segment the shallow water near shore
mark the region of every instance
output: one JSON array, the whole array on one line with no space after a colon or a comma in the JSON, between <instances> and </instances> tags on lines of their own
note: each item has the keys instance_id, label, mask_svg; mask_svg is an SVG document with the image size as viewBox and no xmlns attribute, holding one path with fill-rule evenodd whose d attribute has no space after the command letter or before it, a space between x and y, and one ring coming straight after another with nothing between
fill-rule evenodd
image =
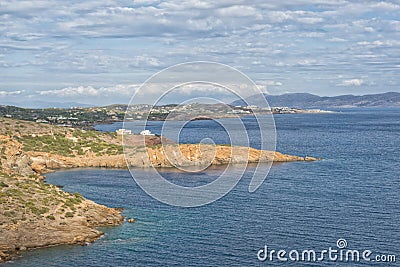
<instances>
[{"instance_id":1,"label":"shallow water near shore","mask_svg":"<svg viewBox=\"0 0 400 267\"><path fill-rule=\"evenodd\" d=\"M331 247L336 248L336 241L340 238L346 239L350 249L369 249L376 254L394 254L400 262L400 160L400 109L355 109L332 114L296 114L275 116L277 131L277 151L289 154L322 157L323 161L274 164L264 184L254 193L248 193L248 187L255 165L249 165L243 178L229 194L214 203L196 208L183 208L167 206L148 196L134 181L127 170L85 169L70 170L47 174L47 182L63 186L63 190L80 193L91 200L108 206L124 208L124 216L133 217L138 221L132 224L126 223L118 227L100 228L107 234L89 246L62 246L28 252L4 266L209 266L259 266L282 265L276 260L272 262L259 262L256 253L265 246L275 250L308 249L322 250ZM217 143L227 143L226 134L211 121L195 121L184 129L181 142L197 142L208 135ZM160 170L167 179L178 184L193 186L207 183L215 179L224 167L216 166L200 173L192 174L166 169ZM111 125L99 125L98 129L112 131L122 126L118 123ZM149 129L159 134L161 122L151 122ZM252 118L246 118L248 129L254 131ZM136 169L137 175L146 175L147 169ZM369 266L369 264L361 263L346 263L350 266ZM296 266L309 266L310 263L290 262ZM326 261L322 264L337 266L342 263ZM251 145L256 148L260 144L253 138ZM374 263L378 266L392 266L388 263Z\"/></svg>"}]
</instances>

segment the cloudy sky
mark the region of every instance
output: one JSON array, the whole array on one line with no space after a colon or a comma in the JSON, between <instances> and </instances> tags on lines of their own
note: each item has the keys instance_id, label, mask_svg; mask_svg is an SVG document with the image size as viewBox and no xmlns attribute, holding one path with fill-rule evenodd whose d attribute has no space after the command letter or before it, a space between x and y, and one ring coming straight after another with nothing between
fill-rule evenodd
<instances>
[{"instance_id":1,"label":"cloudy sky","mask_svg":"<svg viewBox=\"0 0 400 267\"><path fill-rule=\"evenodd\" d=\"M269 93L306 92L324 95L379 93L389 91L400 91L400 1L307 0L251 1L232 0L180 1L143 0L119 1L105 0L83 1L40 0L36 1L1 0L0 8L0 103L31 101L37 100L62 102L73 101L83 103L102 104L127 102L138 86L153 74L169 66L187 61L212 61L230 65L246 74Z\"/></svg>"}]
</instances>

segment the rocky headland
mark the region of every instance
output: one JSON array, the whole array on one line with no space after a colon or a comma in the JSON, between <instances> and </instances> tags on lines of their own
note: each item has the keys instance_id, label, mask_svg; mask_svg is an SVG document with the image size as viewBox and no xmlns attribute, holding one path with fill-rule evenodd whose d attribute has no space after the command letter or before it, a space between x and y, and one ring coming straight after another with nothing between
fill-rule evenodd
<instances>
[{"instance_id":1,"label":"rocky headland","mask_svg":"<svg viewBox=\"0 0 400 267\"><path fill-rule=\"evenodd\" d=\"M0 262L8 260L20 251L63 244L85 244L93 241L103 234L95 227L121 224L124 220L120 209L106 207L86 199L78 193L71 194L43 181L42 174L59 169L85 167L107 167L111 168L142 167L203 166L233 163L264 162L312 161L317 159L310 157L302 157L287 155L277 152L263 151L245 147L234 147L223 145L177 144L157 136L128 136L125 142L125 158L122 143L122 138L114 133L103 133L95 131L84 131L80 129L54 126L5 118L0 118L0 149L1 153L0 166ZM162 146L163 141L166 145Z\"/></svg>"}]
</instances>

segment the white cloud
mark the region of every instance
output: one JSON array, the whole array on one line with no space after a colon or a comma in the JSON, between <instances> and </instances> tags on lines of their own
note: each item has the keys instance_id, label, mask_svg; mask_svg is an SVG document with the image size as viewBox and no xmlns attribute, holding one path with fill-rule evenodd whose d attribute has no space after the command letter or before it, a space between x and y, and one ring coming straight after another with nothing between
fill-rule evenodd
<instances>
[{"instance_id":1,"label":"white cloud","mask_svg":"<svg viewBox=\"0 0 400 267\"><path fill-rule=\"evenodd\" d=\"M6 96L19 95L23 93L25 91L21 90L17 90L19 91L0 91L0 96Z\"/></svg>"},{"instance_id":2,"label":"white cloud","mask_svg":"<svg viewBox=\"0 0 400 267\"><path fill-rule=\"evenodd\" d=\"M348 80L344 80L340 83L336 85L340 86L360 86L364 84L364 80L362 79L350 79Z\"/></svg>"},{"instance_id":3,"label":"white cloud","mask_svg":"<svg viewBox=\"0 0 400 267\"><path fill-rule=\"evenodd\" d=\"M118 85L110 87L105 87L95 88L91 86L65 87L67 88L49 90L37 91L36 93L40 95L48 95L60 97L92 97L123 96L132 96L139 86L139 85L135 84L133 85Z\"/></svg>"},{"instance_id":4,"label":"white cloud","mask_svg":"<svg viewBox=\"0 0 400 267\"><path fill-rule=\"evenodd\" d=\"M377 40L373 41L362 41L357 43L358 45L363 46L367 46L375 48L380 47L387 47L400 46L400 41L396 40Z\"/></svg>"},{"instance_id":5,"label":"white cloud","mask_svg":"<svg viewBox=\"0 0 400 267\"><path fill-rule=\"evenodd\" d=\"M39 0L35 1L15 0L14 1L10 0L9 0L2 1L1 7L2 9L1 11L6 13L16 13L20 12L22 13L26 13L26 15L29 15L29 11L30 12L37 10L45 10L51 8L54 4L54 2L52 1Z\"/></svg>"},{"instance_id":6,"label":"white cloud","mask_svg":"<svg viewBox=\"0 0 400 267\"><path fill-rule=\"evenodd\" d=\"M259 80L255 82L257 86L263 93L267 93L268 94L270 93L269 90L272 86L272 88L280 87L284 84L283 83L279 81L269 80Z\"/></svg>"},{"instance_id":7,"label":"white cloud","mask_svg":"<svg viewBox=\"0 0 400 267\"><path fill-rule=\"evenodd\" d=\"M328 41L333 42L346 42L347 40L343 38L333 37L331 38L329 38Z\"/></svg>"},{"instance_id":8,"label":"white cloud","mask_svg":"<svg viewBox=\"0 0 400 267\"><path fill-rule=\"evenodd\" d=\"M303 37L314 38L318 38L323 37L327 34L326 33L320 32L302 32L304 33L300 33L299 36Z\"/></svg>"},{"instance_id":9,"label":"white cloud","mask_svg":"<svg viewBox=\"0 0 400 267\"><path fill-rule=\"evenodd\" d=\"M389 2L382 1L380 2L371 4L371 8L374 8L388 10L400 10L400 5L391 3Z\"/></svg>"},{"instance_id":10,"label":"white cloud","mask_svg":"<svg viewBox=\"0 0 400 267\"><path fill-rule=\"evenodd\" d=\"M266 84L278 86L282 83L271 81L266 81L263 86L256 87L246 84L240 84L228 82L221 85L197 82L186 84L176 87L176 84L167 82L146 83L142 88L142 84L136 84L126 85L122 84L113 86L105 87L82 86L70 87L59 89L36 91L36 94L29 96L33 99L43 99L44 96L47 100L57 101L59 102L66 101L82 101L84 99L90 99L90 102L96 105L100 105L118 103L126 103L134 96L134 103L153 103L158 98L166 103L176 103L180 101L187 100L197 97L207 97L221 100L226 99L232 101L237 98L234 92L247 97L262 89Z\"/></svg>"},{"instance_id":11,"label":"white cloud","mask_svg":"<svg viewBox=\"0 0 400 267\"><path fill-rule=\"evenodd\" d=\"M133 0L133 3L139 5L150 5L155 4L161 2L158 0Z\"/></svg>"},{"instance_id":12,"label":"white cloud","mask_svg":"<svg viewBox=\"0 0 400 267\"><path fill-rule=\"evenodd\" d=\"M61 97L80 96L93 96L98 95L98 90L90 86L86 87L80 86L78 87L69 87L61 89L48 90L40 91L36 92L42 95L52 95Z\"/></svg>"},{"instance_id":13,"label":"white cloud","mask_svg":"<svg viewBox=\"0 0 400 267\"><path fill-rule=\"evenodd\" d=\"M317 60L313 59L301 59L303 60L299 60L298 59L297 64L303 66L308 66L313 65L317 63Z\"/></svg>"},{"instance_id":14,"label":"white cloud","mask_svg":"<svg viewBox=\"0 0 400 267\"><path fill-rule=\"evenodd\" d=\"M323 22L324 20L323 18L315 17L303 17L295 19L299 22L307 24L314 24Z\"/></svg>"},{"instance_id":15,"label":"white cloud","mask_svg":"<svg viewBox=\"0 0 400 267\"><path fill-rule=\"evenodd\" d=\"M271 11L273 12L269 12L268 16L271 21L271 22L275 23L279 23L293 18L293 17L290 12L278 11Z\"/></svg>"},{"instance_id":16,"label":"white cloud","mask_svg":"<svg viewBox=\"0 0 400 267\"><path fill-rule=\"evenodd\" d=\"M251 16L260 19L262 18L262 16L256 8L250 6L240 5L235 5L229 7L218 9L217 12L218 15L232 17L246 17Z\"/></svg>"},{"instance_id":17,"label":"white cloud","mask_svg":"<svg viewBox=\"0 0 400 267\"><path fill-rule=\"evenodd\" d=\"M268 86L281 86L283 85L282 82L278 81L270 80L260 80L255 83L259 86L263 85Z\"/></svg>"}]
</instances>

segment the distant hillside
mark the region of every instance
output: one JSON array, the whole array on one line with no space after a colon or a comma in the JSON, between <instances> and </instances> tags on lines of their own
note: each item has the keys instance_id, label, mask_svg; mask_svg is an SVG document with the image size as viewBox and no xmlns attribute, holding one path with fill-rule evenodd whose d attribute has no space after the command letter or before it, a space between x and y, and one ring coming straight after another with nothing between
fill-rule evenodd
<instances>
[{"instance_id":1,"label":"distant hillside","mask_svg":"<svg viewBox=\"0 0 400 267\"><path fill-rule=\"evenodd\" d=\"M263 104L262 97L265 97L271 107L280 107L284 106L300 108L333 108L372 107L400 107L400 93L394 92L388 92L388 93L364 95L359 96L353 95L343 95L331 97L323 97L307 93L295 93L279 95L271 95L263 94L262 96L258 95L253 95L245 100L260 106ZM247 104L242 100L232 101L232 105L237 106L243 106Z\"/></svg>"}]
</instances>

